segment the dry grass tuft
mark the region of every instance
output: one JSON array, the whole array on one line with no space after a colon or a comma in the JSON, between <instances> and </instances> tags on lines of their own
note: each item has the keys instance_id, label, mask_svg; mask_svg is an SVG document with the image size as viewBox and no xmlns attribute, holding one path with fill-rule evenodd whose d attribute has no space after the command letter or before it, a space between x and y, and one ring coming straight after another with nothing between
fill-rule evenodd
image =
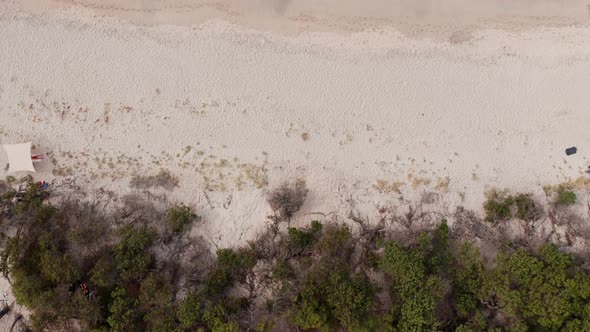
<instances>
[{"instance_id":1,"label":"dry grass tuft","mask_svg":"<svg viewBox=\"0 0 590 332\"><path fill-rule=\"evenodd\" d=\"M308 190L303 180L297 180L294 184L285 183L279 187L271 191L267 199L268 203L275 213L278 219L283 220L289 220L302 206L307 196Z\"/></svg>"},{"instance_id":2,"label":"dry grass tuft","mask_svg":"<svg viewBox=\"0 0 590 332\"><path fill-rule=\"evenodd\" d=\"M131 179L130 184L132 188L142 189L146 189L154 187L161 187L167 190L171 190L178 186L178 179L174 176L167 170L161 170L157 175L147 176L136 176Z\"/></svg>"}]
</instances>

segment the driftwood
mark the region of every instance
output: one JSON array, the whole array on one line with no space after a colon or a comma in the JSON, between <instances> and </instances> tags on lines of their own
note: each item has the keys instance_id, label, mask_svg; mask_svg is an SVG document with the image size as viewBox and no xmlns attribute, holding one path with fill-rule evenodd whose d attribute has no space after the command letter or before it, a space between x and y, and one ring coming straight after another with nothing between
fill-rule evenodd
<instances>
[{"instance_id":1,"label":"driftwood","mask_svg":"<svg viewBox=\"0 0 590 332\"><path fill-rule=\"evenodd\" d=\"M20 314L17 314L15 317L14 321L13 322L9 331L10 332L12 332L18 321L19 321L24 317Z\"/></svg>"},{"instance_id":2,"label":"driftwood","mask_svg":"<svg viewBox=\"0 0 590 332\"><path fill-rule=\"evenodd\" d=\"M13 304L5 306L1 311L0 309L0 319L2 319L6 314L10 312L12 305Z\"/></svg>"}]
</instances>

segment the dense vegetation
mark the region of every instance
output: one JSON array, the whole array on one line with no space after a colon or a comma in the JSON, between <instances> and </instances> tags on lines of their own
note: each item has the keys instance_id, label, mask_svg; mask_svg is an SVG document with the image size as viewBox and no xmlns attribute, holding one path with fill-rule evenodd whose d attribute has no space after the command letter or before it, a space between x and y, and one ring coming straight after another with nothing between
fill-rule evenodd
<instances>
[{"instance_id":1,"label":"dense vegetation","mask_svg":"<svg viewBox=\"0 0 590 332\"><path fill-rule=\"evenodd\" d=\"M453 240L452 231L443 219L434 230L416 233L414 237L400 239L383 227L361 224L354 231L347 225L316 221L303 228L282 227L297 209L282 209L271 220L268 231L244 247L218 249L212 264L207 264L206 252L193 258L192 263L200 266L183 275L174 260L178 255L164 256L158 253L189 237L187 230L200 219L186 206L174 207L149 222L119 223L88 212L89 208L65 204L55 207L47 202L47 195L31 185L21 201L14 202L15 191L6 191L1 198L6 202L12 201L11 212L2 219L3 241L0 268L10 280L18 301L31 309L33 331L51 327L57 329L69 319L77 319L84 330L105 331L277 331L314 329L324 331L590 331L590 275L581 269L572 255L560 252L554 245L546 244L533 250L509 244L504 245L493 260L485 260L473 243ZM527 195L505 198L494 197L485 208L495 220L507 218L514 209L517 218L534 218L535 207ZM287 187L277 200L290 200ZM89 293L81 290L81 284L88 285ZM298 188L300 195L307 192Z\"/></svg>"}]
</instances>

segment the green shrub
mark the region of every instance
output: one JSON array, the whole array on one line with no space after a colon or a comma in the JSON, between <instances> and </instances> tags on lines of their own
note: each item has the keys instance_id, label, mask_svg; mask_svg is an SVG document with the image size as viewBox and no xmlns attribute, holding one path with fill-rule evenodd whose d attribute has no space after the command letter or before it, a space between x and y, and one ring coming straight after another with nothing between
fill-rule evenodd
<instances>
[{"instance_id":1,"label":"green shrub","mask_svg":"<svg viewBox=\"0 0 590 332\"><path fill-rule=\"evenodd\" d=\"M168 279L162 275L152 272L141 282L139 298L140 304L143 307L164 307L171 304L174 296L171 283Z\"/></svg>"},{"instance_id":2,"label":"green shrub","mask_svg":"<svg viewBox=\"0 0 590 332\"><path fill-rule=\"evenodd\" d=\"M493 222L505 220L511 218L511 208L515 200L510 196L500 197L497 193L493 192L484 204L484 208L486 215L485 219L489 222Z\"/></svg>"},{"instance_id":3,"label":"green shrub","mask_svg":"<svg viewBox=\"0 0 590 332\"><path fill-rule=\"evenodd\" d=\"M240 269L248 269L253 267L256 263L256 257L254 256L255 252L253 250L245 249L240 249L236 250L227 248L217 250L217 261L220 266L229 268L233 270Z\"/></svg>"},{"instance_id":4,"label":"green shrub","mask_svg":"<svg viewBox=\"0 0 590 332\"><path fill-rule=\"evenodd\" d=\"M208 295L217 295L223 292L225 289L233 284L233 278L231 273L226 269L217 267L219 268L215 268L208 273L204 283L205 287L205 290Z\"/></svg>"},{"instance_id":5,"label":"green shrub","mask_svg":"<svg viewBox=\"0 0 590 332\"><path fill-rule=\"evenodd\" d=\"M541 330L558 330L568 320L583 316L582 310L590 297L590 275L579 271L573 267L574 260L570 254L561 253L554 245L544 245L537 253L538 257L533 256L526 250L521 248L511 253L505 253L499 254L496 260L496 268L487 275L488 294L495 294L499 306L503 308L503 314L518 321L526 321L532 326L536 326ZM492 300L485 297L485 301L489 302Z\"/></svg>"},{"instance_id":6,"label":"green shrub","mask_svg":"<svg viewBox=\"0 0 590 332\"><path fill-rule=\"evenodd\" d=\"M13 267L11 270L12 290L18 302L19 303L33 309L36 301L42 293L47 283L38 275L34 274L30 274L25 270L19 267Z\"/></svg>"},{"instance_id":7,"label":"green shrub","mask_svg":"<svg viewBox=\"0 0 590 332\"><path fill-rule=\"evenodd\" d=\"M96 263L90 272L90 281L97 286L108 289L114 286L116 281L117 275L116 266L114 262L111 257L101 257Z\"/></svg>"},{"instance_id":8,"label":"green shrub","mask_svg":"<svg viewBox=\"0 0 590 332\"><path fill-rule=\"evenodd\" d=\"M514 202L517 208L516 215L518 218L527 221L533 220L538 217L539 213L539 207L535 203L530 194L519 194L514 198Z\"/></svg>"},{"instance_id":9,"label":"green shrub","mask_svg":"<svg viewBox=\"0 0 590 332\"><path fill-rule=\"evenodd\" d=\"M563 187L560 187L558 191L558 198L557 203L561 205L572 205L576 203L576 199L577 199L576 195L574 192Z\"/></svg>"},{"instance_id":10,"label":"green shrub","mask_svg":"<svg viewBox=\"0 0 590 332\"><path fill-rule=\"evenodd\" d=\"M173 287L168 277L162 274L151 272L142 282L140 286L139 301L139 307L144 314L143 321L146 323L147 331L160 332L181 332L180 324L176 319L176 307L173 303L174 296Z\"/></svg>"},{"instance_id":11,"label":"green shrub","mask_svg":"<svg viewBox=\"0 0 590 332\"><path fill-rule=\"evenodd\" d=\"M192 212L191 208L182 204L181 205L168 209L167 212L168 223L171 230L175 233L181 233L185 228L185 227L198 218L198 216Z\"/></svg>"},{"instance_id":12,"label":"green shrub","mask_svg":"<svg viewBox=\"0 0 590 332\"><path fill-rule=\"evenodd\" d=\"M16 191L12 190L9 190L5 192L0 196L0 200L9 200L13 198L16 194Z\"/></svg>"},{"instance_id":13,"label":"green shrub","mask_svg":"<svg viewBox=\"0 0 590 332\"><path fill-rule=\"evenodd\" d=\"M150 229L135 230L131 225L126 225L122 231L122 239L113 247L115 261L120 274L125 280L135 280L139 279L146 274L149 267L153 261L153 257L149 249L155 237L155 233Z\"/></svg>"},{"instance_id":14,"label":"green shrub","mask_svg":"<svg viewBox=\"0 0 590 332\"><path fill-rule=\"evenodd\" d=\"M256 326L256 331L261 332L270 332L274 330L276 326L275 327L275 323L271 320L268 320L264 319L260 321L259 321Z\"/></svg>"},{"instance_id":15,"label":"green shrub","mask_svg":"<svg viewBox=\"0 0 590 332\"><path fill-rule=\"evenodd\" d=\"M292 322L302 329L334 328L341 326L351 330L358 329L362 327L369 328L366 324L370 322L371 310L374 304L374 287L366 276L359 274L351 274L342 267L334 266L323 266L307 276L298 295L291 318Z\"/></svg>"},{"instance_id":16,"label":"green shrub","mask_svg":"<svg viewBox=\"0 0 590 332\"><path fill-rule=\"evenodd\" d=\"M31 321L32 321L32 328L36 331L42 331L52 323L57 323L60 315L60 310L55 309L68 305L84 305L77 300L80 296L73 296L70 298L66 293L55 288L45 290L38 295L35 300L32 307L34 310ZM72 308L68 311L76 311L80 308ZM69 303L72 300L77 303Z\"/></svg>"},{"instance_id":17,"label":"green shrub","mask_svg":"<svg viewBox=\"0 0 590 332\"><path fill-rule=\"evenodd\" d=\"M281 281L289 279L295 276L294 272L288 262L289 261L281 260L276 263L272 271L272 276L273 280L277 281Z\"/></svg>"},{"instance_id":18,"label":"green shrub","mask_svg":"<svg viewBox=\"0 0 590 332\"><path fill-rule=\"evenodd\" d=\"M394 241L387 242L379 267L391 280L396 300L390 310L390 327L396 328L402 331L424 331L437 330L441 324L435 314L435 310L444 298L444 281L441 276L447 275L451 260L448 241L448 227L444 221L430 237L425 232L419 237L415 247L404 247Z\"/></svg>"},{"instance_id":19,"label":"green shrub","mask_svg":"<svg viewBox=\"0 0 590 332\"><path fill-rule=\"evenodd\" d=\"M309 247L313 242L314 238L312 232L308 232L295 228L288 227L288 234L290 242L296 247L301 249Z\"/></svg>"},{"instance_id":20,"label":"green shrub","mask_svg":"<svg viewBox=\"0 0 590 332\"><path fill-rule=\"evenodd\" d=\"M163 308L158 308L147 312L144 317L144 321L146 324L146 331L153 332L184 332L184 329L180 327L178 322L176 321L174 313L174 309L171 305Z\"/></svg>"},{"instance_id":21,"label":"green shrub","mask_svg":"<svg viewBox=\"0 0 590 332\"><path fill-rule=\"evenodd\" d=\"M137 310L137 299L131 296L121 287L117 287L111 294L112 301L109 306L109 315L107 319L108 324L110 325L113 331L133 331L137 330L137 321L139 318L139 314Z\"/></svg>"},{"instance_id":22,"label":"green shrub","mask_svg":"<svg viewBox=\"0 0 590 332\"><path fill-rule=\"evenodd\" d=\"M6 277L10 274L11 268L15 266L19 261L21 254L23 245L21 237L17 234L16 236L8 238L4 244L2 250L0 254L0 269L3 275Z\"/></svg>"},{"instance_id":23,"label":"green shrub","mask_svg":"<svg viewBox=\"0 0 590 332\"><path fill-rule=\"evenodd\" d=\"M456 307L458 320L465 323L469 322L469 327L473 326L477 331L484 330L485 324L485 318L481 317L480 300L486 297L486 291L484 287L484 281L486 274L481 256L477 248L473 247L471 243L463 243L455 255L451 271L452 286L454 290L453 301ZM464 330L468 331L468 326L464 326Z\"/></svg>"},{"instance_id":24,"label":"green shrub","mask_svg":"<svg viewBox=\"0 0 590 332\"><path fill-rule=\"evenodd\" d=\"M322 231L323 227L323 225L320 221L316 220L313 220L311 223L311 232L314 234L318 234Z\"/></svg>"},{"instance_id":25,"label":"green shrub","mask_svg":"<svg viewBox=\"0 0 590 332\"><path fill-rule=\"evenodd\" d=\"M425 279L426 273L426 263L424 257L416 250L409 248L404 248L395 241L391 241L386 244L384 253L380 265L381 270L392 277L395 283L395 287L402 298L406 298L414 294L416 289L420 288Z\"/></svg>"},{"instance_id":26,"label":"green shrub","mask_svg":"<svg viewBox=\"0 0 590 332\"><path fill-rule=\"evenodd\" d=\"M288 227L287 232L289 245L294 249L301 250L308 249L314 244L321 233L323 226L319 221L311 221L311 227L307 229L303 228L297 229L299 228Z\"/></svg>"},{"instance_id":27,"label":"green shrub","mask_svg":"<svg viewBox=\"0 0 590 332\"><path fill-rule=\"evenodd\" d=\"M315 245L314 251L322 255L321 256L326 258L331 257L338 257L346 258L351 254L353 249L351 241L352 235L348 226L346 225L332 225L324 228L322 234Z\"/></svg>"},{"instance_id":28,"label":"green shrub","mask_svg":"<svg viewBox=\"0 0 590 332\"><path fill-rule=\"evenodd\" d=\"M190 291L187 295L180 303L179 308L177 314L179 320L184 328L189 328L197 323L201 320L201 303L200 298L195 291Z\"/></svg>"},{"instance_id":29,"label":"green shrub","mask_svg":"<svg viewBox=\"0 0 590 332\"><path fill-rule=\"evenodd\" d=\"M92 250L77 250L92 238L72 226L71 222L88 222L69 206L56 208L44 202L45 197L31 188L17 207L22 213L10 223L2 223L0 269L9 278L17 301L30 309L33 330L64 329L68 320L76 319L84 331L146 331L171 332L198 331L235 332L241 327L259 330L288 329L283 323L292 323L295 330L316 329L322 331L494 331L590 331L590 274L581 267L584 256L577 257L561 252L554 245L546 245L534 252L508 245L491 261L486 261L473 245L458 243L444 220L434 231L424 231L403 243L389 240L393 235L384 229L377 246L344 226L313 221L308 228L290 228L283 234L272 228L260 242L240 248L218 250L216 264L204 272L205 280L177 303L175 297L185 291L170 281L169 273L191 282L202 280L200 265L197 276L175 265L178 261L165 255L156 257L149 251L157 235L150 229L135 229L130 225L123 228L117 238L101 237L105 242ZM493 193L484 206L490 221L502 220L514 216L527 220L536 217L540 211L527 193L509 196ZM97 296L88 298L78 289L69 295L70 282L79 279L87 283ZM177 218L169 217L181 225L176 231L186 230L188 208L174 208ZM574 192L559 189L567 198L558 198L557 204L574 204ZM228 296L234 283L244 283L237 289L244 297ZM157 243L167 249L177 249L176 244L164 240ZM250 295L263 295L267 301L255 302ZM254 286L246 276L261 277ZM384 286L379 290L373 282L374 277ZM168 228L162 235L162 239L171 237ZM15 236L7 237L14 229L19 228ZM260 320L253 322L251 313Z\"/></svg>"},{"instance_id":30,"label":"green shrub","mask_svg":"<svg viewBox=\"0 0 590 332\"><path fill-rule=\"evenodd\" d=\"M236 322L229 320L227 317L226 309L222 305L218 304L216 305L210 304L205 307L203 315L203 319L207 324L210 330L214 332L240 332L239 326Z\"/></svg>"},{"instance_id":31,"label":"green shrub","mask_svg":"<svg viewBox=\"0 0 590 332\"><path fill-rule=\"evenodd\" d=\"M442 299L442 292L444 289L444 283L441 278L434 276L429 276L421 288L417 289L416 292L402 302L398 312L393 314L397 317L397 328L401 331L438 331L441 324L436 317L436 309L437 305Z\"/></svg>"},{"instance_id":32,"label":"green shrub","mask_svg":"<svg viewBox=\"0 0 590 332\"><path fill-rule=\"evenodd\" d=\"M55 284L62 283L71 283L79 278L79 273L77 268L68 256L48 249L42 251L39 264L40 264L40 272L45 279Z\"/></svg>"}]
</instances>

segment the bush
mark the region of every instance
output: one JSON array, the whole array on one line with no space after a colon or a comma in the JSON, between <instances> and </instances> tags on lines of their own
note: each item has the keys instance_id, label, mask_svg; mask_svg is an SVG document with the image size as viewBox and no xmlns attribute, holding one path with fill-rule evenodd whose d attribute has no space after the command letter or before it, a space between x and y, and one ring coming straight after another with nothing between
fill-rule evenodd
<instances>
[{"instance_id":1,"label":"bush","mask_svg":"<svg viewBox=\"0 0 590 332\"><path fill-rule=\"evenodd\" d=\"M484 204L484 208L486 215L485 219L489 222L495 222L505 220L511 218L511 208L515 200L511 196L501 197L497 192L492 192L489 198Z\"/></svg>"},{"instance_id":2,"label":"bush","mask_svg":"<svg viewBox=\"0 0 590 332\"><path fill-rule=\"evenodd\" d=\"M131 296L121 287L117 287L111 294L112 301L109 307L109 316L107 320L113 331L136 331L137 322L139 315L137 311L137 299Z\"/></svg>"},{"instance_id":3,"label":"bush","mask_svg":"<svg viewBox=\"0 0 590 332\"><path fill-rule=\"evenodd\" d=\"M453 300L456 306L458 318L465 322L472 320L478 316L480 299L485 297L485 291L483 286L484 280L486 274L481 256L478 250L469 243L463 243L453 259L454 267L451 271L452 283L455 292Z\"/></svg>"},{"instance_id":4,"label":"bush","mask_svg":"<svg viewBox=\"0 0 590 332\"><path fill-rule=\"evenodd\" d=\"M11 269L12 290L18 302L19 303L33 309L36 302L46 286L46 282L39 276L35 274L30 274L22 268L15 267Z\"/></svg>"},{"instance_id":5,"label":"bush","mask_svg":"<svg viewBox=\"0 0 590 332\"><path fill-rule=\"evenodd\" d=\"M195 291L191 291L180 303L179 308L177 314L179 320L184 328L190 328L201 320L201 304L200 299L198 295Z\"/></svg>"},{"instance_id":6,"label":"bush","mask_svg":"<svg viewBox=\"0 0 590 332\"><path fill-rule=\"evenodd\" d=\"M295 276L294 272L290 265L288 261L281 260L276 263L272 271L272 276L273 280L277 281L281 281L289 279Z\"/></svg>"},{"instance_id":7,"label":"bush","mask_svg":"<svg viewBox=\"0 0 590 332\"><path fill-rule=\"evenodd\" d=\"M514 202L517 208L516 215L519 218L526 221L530 221L536 219L539 215L539 208L532 199L530 194L519 194L514 198Z\"/></svg>"},{"instance_id":8,"label":"bush","mask_svg":"<svg viewBox=\"0 0 590 332\"><path fill-rule=\"evenodd\" d=\"M310 228L297 228L287 227L287 245L292 252L292 255L298 255L302 254L307 253L311 250L313 246L317 241L321 234L323 226L320 222L316 221L312 221Z\"/></svg>"},{"instance_id":9,"label":"bush","mask_svg":"<svg viewBox=\"0 0 590 332\"><path fill-rule=\"evenodd\" d=\"M239 326L236 322L230 321L227 317L226 309L220 304L214 305L211 304L206 306L203 315L203 319L207 324L211 331L220 332L240 332Z\"/></svg>"},{"instance_id":10,"label":"bush","mask_svg":"<svg viewBox=\"0 0 590 332\"><path fill-rule=\"evenodd\" d=\"M210 295L219 295L228 287L232 285L234 281L244 282L247 274L256 264L257 260L252 249L246 248L236 250L227 248L217 250L217 265L208 274L205 281L205 291Z\"/></svg>"},{"instance_id":11,"label":"bush","mask_svg":"<svg viewBox=\"0 0 590 332\"><path fill-rule=\"evenodd\" d=\"M175 233L181 233L185 227L198 218L196 214L192 213L191 208L182 204L178 206L168 209L167 213L168 223L171 230Z\"/></svg>"},{"instance_id":12,"label":"bush","mask_svg":"<svg viewBox=\"0 0 590 332\"><path fill-rule=\"evenodd\" d=\"M220 267L227 268L233 271L240 272L252 268L256 263L256 258L253 251L248 249L242 249L236 250L227 248L217 250L217 260Z\"/></svg>"},{"instance_id":13,"label":"bush","mask_svg":"<svg viewBox=\"0 0 590 332\"><path fill-rule=\"evenodd\" d=\"M163 307L171 304L174 296L170 282L167 278L160 274L158 274L151 272L142 282L140 288L140 293L139 298L141 306L146 307Z\"/></svg>"},{"instance_id":14,"label":"bush","mask_svg":"<svg viewBox=\"0 0 590 332\"><path fill-rule=\"evenodd\" d=\"M126 280L137 280L144 276L153 261L153 257L149 249L155 237L155 233L150 229L135 230L131 225L126 225L122 231L122 239L113 248L115 260L116 264L121 276Z\"/></svg>"},{"instance_id":15,"label":"bush","mask_svg":"<svg viewBox=\"0 0 590 332\"><path fill-rule=\"evenodd\" d=\"M174 309L172 306L169 306L164 308L160 308L147 312L144 317L144 321L146 324L146 331L153 332L184 332L184 329L181 328L175 318Z\"/></svg>"},{"instance_id":16,"label":"bush","mask_svg":"<svg viewBox=\"0 0 590 332\"><path fill-rule=\"evenodd\" d=\"M305 181L296 181L292 186L286 183L272 191L269 195L267 199L270 206L280 220L289 220L302 206L307 196L308 190L305 185Z\"/></svg>"},{"instance_id":17,"label":"bush","mask_svg":"<svg viewBox=\"0 0 590 332\"><path fill-rule=\"evenodd\" d=\"M157 235L150 229L135 229L130 225L124 227L115 237L101 236L96 247L90 248L86 243L102 231L85 231L71 223L98 224L107 220L90 218L77 212L74 205L61 205L58 210L44 202L45 197L30 189L19 206L22 213L9 223L2 223L0 268L9 278L17 301L30 309L33 330L68 330L69 319L76 319L83 331L210 331L269 330L288 330L288 322L296 329L367 331L562 331L590 331L590 274L581 267L584 256L575 257L561 252L554 245L546 245L533 252L523 248L515 249L508 246L491 261L483 258L478 249L468 243L460 243L444 221L434 231L424 231L402 242L389 240L401 236L386 229L375 235L365 228L354 234L346 225L313 223L307 228L289 228L283 233L273 224L261 240L241 248L218 250L216 264L205 269L199 262L198 273L190 273L193 262L209 255L186 250L182 242L165 241L172 234L167 230L160 234L158 257L150 252ZM492 221L510 217L512 213L524 220L534 218L539 211L528 194L510 196L494 194L488 198L486 213ZM188 208L181 206L168 213L172 221L178 221L180 232L186 228L186 220L194 217ZM97 293L88 298L78 289L68 293L70 282L78 278ZM174 299L186 290L177 285L198 285L177 303ZM481 238L487 251L490 238ZM240 284L230 291L235 282Z\"/></svg>"},{"instance_id":18,"label":"bush","mask_svg":"<svg viewBox=\"0 0 590 332\"><path fill-rule=\"evenodd\" d=\"M572 205L576 203L576 199L577 199L576 195L574 192L563 187L560 187L558 191L558 198L557 203L560 205Z\"/></svg>"},{"instance_id":19,"label":"bush","mask_svg":"<svg viewBox=\"0 0 590 332\"><path fill-rule=\"evenodd\" d=\"M218 295L222 293L225 289L233 284L233 278L231 273L227 269L219 268L215 268L208 273L204 283L205 288L205 292L209 295Z\"/></svg>"},{"instance_id":20,"label":"bush","mask_svg":"<svg viewBox=\"0 0 590 332\"><path fill-rule=\"evenodd\" d=\"M90 281L99 287L109 289L115 285L117 276L116 266L112 258L107 256L107 257L100 257L90 272Z\"/></svg>"},{"instance_id":21,"label":"bush","mask_svg":"<svg viewBox=\"0 0 590 332\"><path fill-rule=\"evenodd\" d=\"M322 256L331 259L338 257L346 259L351 255L354 248L351 242L352 235L348 226L346 225L331 225L325 228L315 246L314 250Z\"/></svg>"},{"instance_id":22,"label":"bush","mask_svg":"<svg viewBox=\"0 0 590 332\"><path fill-rule=\"evenodd\" d=\"M451 257L448 239L448 226L443 221L431 236L423 232L419 237L415 247L404 247L395 241L386 242L383 255L379 265L380 269L390 278L394 292L393 296L395 300L390 310L390 326L403 331L424 331L439 330L441 323L435 313L444 305L443 301L445 294L445 278L451 273Z\"/></svg>"},{"instance_id":23,"label":"bush","mask_svg":"<svg viewBox=\"0 0 590 332\"><path fill-rule=\"evenodd\" d=\"M55 284L62 283L71 283L79 278L79 271L68 256L57 252L46 249L42 251L40 259L40 272L45 279Z\"/></svg>"},{"instance_id":24,"label":"bush","mask_svg":"<svg viewBox=\"0 0 590 332\"><path fill-rule=\"evenodd\" d=\"M394 241L391 241L386 244L384 253L380 265L381 270L393 278L397 290L403 298L408 297L415 293L415 290L421 286L426 276L426 263L424 257L416 250L403 248L401 245Z\"/></svg>"},{"instance_id":25,"label":"bush","mask_svg":"<svg viewBox=\"0 0 590 332\"><path fill-rule=\"evenodd\" d=\"M368 328L367 324L370 316L370 311L374 304L374 287L365 275L357 274L351 275L347 270L337 266L324 266L307 276L297 298L292 316L292 322L302 329L333 328L343 326L350 330L358 329L362 327ZM330 326L334 321L336 326Z\"/></svg>"},{"instance_id":26,"label":"bush","mask_svg":"<svg viewBox=\"0 0 590 332\"><path fill-rule=\"evenodd\" d=\"M143 320L146 324L147 330L157 332L169 332L182 331L179 326L180 324L176 320L176 310L175 306L172 302L174 297L172 286L169 279L165 275L151 272L141 283L139 297L139 307L144 315Z\"/></svg>"},{"instance_id":27,"label":"bush","mask_svg":"<svg viewBox=\"0 0 590 332\"><path fill-rule=\"evenodd\" d=\"M499 306L504 308L504 314L516 320L525 321L541 330L559 330L568 320L583 316L582 310L590 297L590 276L573 268L574 259L571 255L562 253L553 245L545 245L537 252L538 258L521 248L513 252L498 255L495 269L487 274L487 283L491 289L487 294L495 294ZM489 303L492 299L484 298Z\"/></svg>"},{"instance_id":28,"label":"bush","mask_svg":"<svg viewBox=\"0 0 590 332\"><path fill-rule=\"evenodd\" d=\"M288 227L288 231L289 241L296 247L302 249L309 247L313 243L314 239L314 234L295 228Z\"/></svg>"}]
</instances>

